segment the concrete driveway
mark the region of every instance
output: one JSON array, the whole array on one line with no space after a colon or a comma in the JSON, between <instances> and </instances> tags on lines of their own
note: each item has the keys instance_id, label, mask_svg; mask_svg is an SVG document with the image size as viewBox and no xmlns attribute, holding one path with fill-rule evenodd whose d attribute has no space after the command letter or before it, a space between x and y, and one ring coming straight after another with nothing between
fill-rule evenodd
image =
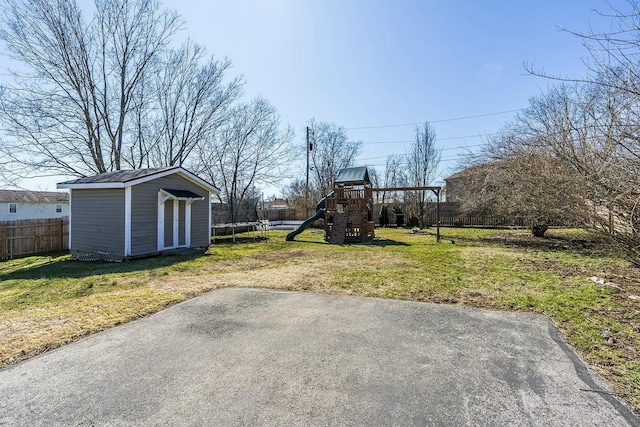
<instances>
[{"instance_id":1,"label":"concrete driveway","mask_svg":"<svg viewBox=\"0 0 640 427\"><path fill-rule=\"evenodd\" d=\"M356 297L243 289L220 289L141 320L112 329L0 371L0 425L414 425L457 426L465 425L616 426L640 425L639 420L612 394L597 392L607 388L561 340L552 324L542 316L467 309L451 306Z\"/></svg>"}]
</instances>

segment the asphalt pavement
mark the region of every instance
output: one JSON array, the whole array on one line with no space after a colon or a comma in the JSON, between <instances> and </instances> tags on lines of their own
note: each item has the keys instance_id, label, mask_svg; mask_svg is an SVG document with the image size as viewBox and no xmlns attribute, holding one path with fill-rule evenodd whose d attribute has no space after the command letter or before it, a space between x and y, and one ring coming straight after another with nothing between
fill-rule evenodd
<instances>
[{"instance_id":1,"label":"asphalt pavement","mask_svg":"<svg viewBox=\"0 0 640 427\"><path fill-rule=\"evenodd\" d=\"M246 289L220 289L134 322L114 328L0 371L0 425L210 425L303 425L538 426L640 426L639 420L562 340L553 324L544 316L472 309L445 305L356 297Z\"/></svg>"}]
</instances>

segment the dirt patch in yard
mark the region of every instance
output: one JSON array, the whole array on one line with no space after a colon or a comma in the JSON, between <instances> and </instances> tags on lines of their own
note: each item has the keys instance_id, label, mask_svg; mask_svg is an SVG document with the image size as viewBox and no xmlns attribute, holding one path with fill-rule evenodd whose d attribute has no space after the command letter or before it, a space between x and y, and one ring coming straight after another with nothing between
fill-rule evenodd
<instances>
[{"instance_id":1,"label":"dirt patch in yard","mask_svg":"<svg viewBox=\"0 0 640 427\"><path fill-rule=\"evenodd\" d=\"M555 251L576 250L594 253L603 253L607 251L607 245L602 239L588 232L579 232L567 234L565 230L558 232L552 229L547 232L546 237L534 237L529 230L509 231L501 233L497 233L482 238L481 240L486 243L496 243L506 247L513 247L518 248Z\"/></svg>"},{"instance_id":2,"label":"dirt patch in yard","mask_svg":"<svg viewBox=\"0 0 640 427\"><path fill-rule=\"evenodd\" d=\"M332 284L331 278L336 265L347 268L362 267L359 257L348 256L334 251L310 251L294 249L253 254L233 261L228 260L210 263L201 269L187 269L177 272L149 273L146 278L123 276L116 278L122 290L97 294L75 299L47 304L17 312L11 311L0 313L0 367L5 367L38 354L74 341L89 334L150 314L168 306L221 287L250 287L300 291L349 293ZM403 264L402 257L396 254L384 254L376 262L376 268L391 268Z\"/></svg>"},{"instance_id":3,"label":"dirt patch in yard","mask_svg":"<svg viewBox=\"0 0 640 427\"><path fill-rule=\"evenodd\" d=\"M363 267L363 257L334 251L283 250L283 251L254 254L239 260L220 262L210 266L206 274L170 276L161 277L150 281L149 286L158 289L170 290L190 295L199 294L215 288L228 287L254 287L298 291L335 292L344 293L344 289L334 286L333 281L337 269L354 269ZM376 262L372 269L384 270L398 268L407 268L413 264L399 254L378 252L376 256Z\"/></svg>"}]
</instances>

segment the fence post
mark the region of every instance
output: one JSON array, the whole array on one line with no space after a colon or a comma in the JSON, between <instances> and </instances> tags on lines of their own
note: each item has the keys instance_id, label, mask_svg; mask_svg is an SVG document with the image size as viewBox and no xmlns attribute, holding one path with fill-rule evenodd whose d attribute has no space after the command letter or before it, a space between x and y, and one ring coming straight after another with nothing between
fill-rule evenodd
<instances>
[{"instance_id":1,"label":"fence post","mask_svg":"<svg viewBox=\"0 0 640 427\"><path fill-rule=\"evenodd\" d=\"M58 220L58 228L59 226L58 238L59 244L57 250L63 250L64 248L64 223L62 219L62 218Z\"/></svg>"},{"instance_id":2,"label":"fence post","mask_svg":"<svg viewBox=\"0 0 640 427\"><path fill-rule=\"evenodd\" d=\"M0 250L0 259L8 259L7 229L5 223L2 223L0 229Z\"/></svg>"}]
</instances>

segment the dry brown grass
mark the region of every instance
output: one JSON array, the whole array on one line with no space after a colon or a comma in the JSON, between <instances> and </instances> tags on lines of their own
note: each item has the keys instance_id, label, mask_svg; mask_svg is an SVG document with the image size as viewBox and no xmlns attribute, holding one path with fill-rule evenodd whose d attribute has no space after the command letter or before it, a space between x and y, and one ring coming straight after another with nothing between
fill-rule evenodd
<instances>
[{"instance_id":1,"label":"dry brown grass","mask_svg":"<svg viewBox=\"0 0 640 427\"><path fill-rule=\"evenodd\" d=\"M43 257L5 263L10 273L0 272L0 366L6 366L95 332L157 311L168 306L217 288L228 287L250 287L369 296L455 304L483 308L526 311L546 314L557 324L568 340L636 410L640 409L640 302L629 297L640 294L640 271L617 257L603 254L601 248L580 236L580 244L562 235L549 240L528 238L523 231L458 230L446 229L444 243L436 245L432 236L411 234L401 230L381 230L382 239L371 244L339 247L319 244L322 236L306 235L307 242L287 243L278 235L267 243L223 244L213 245L206 256L134 261L122 264L82 263ZM589 276L598 276L615 283L615 287L596 284L589 280Z\"/></svg>"},{"instance_id":2,"label":"dry brown grass","mask_svg":"<svg viewBox=\"0 0 640 427\"><path fill-rule=\"evenodd\" d=\"M184 295L170 290L160 291L142 288L94 295L62 302L51 303L23 310L17 313L11 311L0 314L0 366L6 366L33 356L48 350L56 348L92 333L156 312L166 306L184 299Z\"/></svg>"},{"instance_id":3,"label":"dry brown grass","mask_svg":"<svg viewBox=\"0 0 640 427\"><path fill-rule=\"evenodd\" d=\"M217 288L230 287L250 287L304 291L350 293L331 285L331 271L337 263L346 268L358 267L361 263L356 259L344 259L344 255L330 252L322 253L298 249L286 249L276 252L258 253L231 261L227 260L212 263L201 269L187 269L179 274L150 274L143 278L122 274L110 279L118 282L118 290L53 302L21 310L13 310L0 313L0 367L7 366L41 353L74 341L89 334L156 312L161 309ZM392 266L397 255L388 255L379 260L378 267Z\"/></svg>"}]
</instances>

